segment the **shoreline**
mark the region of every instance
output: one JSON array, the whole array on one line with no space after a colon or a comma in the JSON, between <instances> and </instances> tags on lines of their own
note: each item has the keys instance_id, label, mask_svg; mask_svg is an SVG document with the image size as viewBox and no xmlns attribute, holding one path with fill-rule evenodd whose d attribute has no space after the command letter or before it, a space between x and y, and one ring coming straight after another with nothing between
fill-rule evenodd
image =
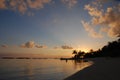
<instances>
[{"instance_id":1,"label":"shoreline","mask_svg":"<svg viewBox=\"0 0 120 80\"><path fill-rule=\"evenodd\" d=\"M94 62L94 64L82 70L81 70L70 76L69 76L63 80L120 80L120 74L119 76L120 72L120 58L92 58L94 59L89 59Z\"/></svg>"}]
</instances>

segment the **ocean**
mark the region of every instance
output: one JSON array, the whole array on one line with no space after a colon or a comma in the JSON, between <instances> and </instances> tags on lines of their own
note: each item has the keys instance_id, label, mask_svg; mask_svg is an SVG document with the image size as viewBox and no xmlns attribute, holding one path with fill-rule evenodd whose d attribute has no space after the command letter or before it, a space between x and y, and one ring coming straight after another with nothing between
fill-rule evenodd
<instances>
[{"instance_id":1,"label":"ocean","mask_svg":"<svg viewBox=\"0 0 120 80\"><path fill-rule=\"evenodd\" d=\"M68 60L68 61L56 59L0 59L0 80L62 80L67 77L84 68L90 65L91 65L91 61L86 62L80 61Z\"/></svg>"}]
</instances>

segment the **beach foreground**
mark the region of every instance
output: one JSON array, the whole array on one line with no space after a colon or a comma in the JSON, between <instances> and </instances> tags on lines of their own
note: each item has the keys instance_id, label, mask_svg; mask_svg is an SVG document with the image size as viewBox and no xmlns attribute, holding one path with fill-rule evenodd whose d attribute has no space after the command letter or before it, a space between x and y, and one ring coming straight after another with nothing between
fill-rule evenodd
<instances>
[{"instance_id":1,"label":"beach foreground","mask_svg":"<svg viewBox=\"0 0 120 80\"><path fill-rule=\"evenodd\" d=\"M120 58L97 58L93 59L90 59L95 63L89 67L86 68L80 71L65 79L63 80L120 80Z\"/></svg>"}]
</instances>

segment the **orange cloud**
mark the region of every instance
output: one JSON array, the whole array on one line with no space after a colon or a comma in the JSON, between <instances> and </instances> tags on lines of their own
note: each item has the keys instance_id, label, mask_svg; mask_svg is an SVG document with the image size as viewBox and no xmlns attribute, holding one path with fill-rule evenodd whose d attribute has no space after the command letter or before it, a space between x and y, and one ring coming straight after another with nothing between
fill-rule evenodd
<instances>
[{"instance_id":1,"label":"orange cloud","mask_svg":"<svg viewBox=\"0 0 120 80\"><path fill-rule=\"evenodd\" d=\"M76 3L77 5L77 0L62 0L62 2L70 8L72 8Z\"/></svg>"},{"instance_id":2,"label":"orange cloud","mask_svg":"<svg viewBox=\"0 0 120 80\"><path fill-rule=\"evenodd\" d=\"M36 1L31 0L27 0L28 5L30 8L39 9L44 7L44 4L50 3L52 1L50 0L34 0Z\"/></svg>"},{"instance_id":3,"label":"orange cloud","mask_svg":"<svg viewBox=\"0 0 120 80\"><path fill-rule=\"evenodd\" d=\"M92 27L89 23L82 21L81 21L83 26L85 29L89 34L91 36L94 38L102 38L103 37L100 32L98 33L95 31L93 27L95 26Z\"/></svg>"},{"instance_id":4,"label":"orange cloud","mask_svg":"<svg viewBox=\"0 0 120 80\"><path fill-rule=\"evenodd\" d=\"M98 22L97 23L99 24L108 26L108 30L106 31L109 36L111 37L115 37L120 36L120 13L119 15L120 11L120 3L119 5L115 7L111 7L107 8L106 12L103 16L102 14L100 18L98 18Z\"/></svg>"},{"instance_id":5,"label":"orange cloud","mask_svg":"<svg viewBox=\"0 0 120 80\"><path fill-rule=\"evenodd\" d=\"M18 11L22 14L26 13L27 12L28 14L28 9L39 9L43 8L45 4L47 4L51 2L51 0L0 0L0 9L9 9L14 11ZM6 6L6 4L7 4L7 5Z\"/></svg>"},{"instance_id":6,"label":"orange cloud","mask_svg":"<svg viewBox=\"0 0 120 80\"><path fill-rule=\"evenodd\" d=\"M6 4L5 1L7 0L0 0L0 9L6 9Z\"/></svg>"},{"instance_id":7,"label":"orange cloud","mask_svg":"<svg viewBox=\"0 0 120 80\"><path fill-rule=\"evenodd\" d=\"M103 32L107 33L109 37L116 37L120 36L120 13L119 15L120 11L120 4L116 5L117 6L108 7L104 10L103 10L101 5L103 5L102 3L98 3L98 5L96 1L96 4L91 4L85 5L85 10L87 10L89 15L92 17L91 21L89 22L83 22L82 20L82 23L84 27L86 30L87 31L91 34L94 33L94 32L95 28L96 27L92 28L91 27L91 26L95 26L97 27L98 25L100 29L98 33L96 33L94 34L99 34Z\"/></svg>"},{"instance_id":8,"label":"orange cloud","mask_svg":"<svg viewBox=\"0 0 120 80\"><path fill-rule=\"evenodd\" d=\"M23 0L11 0L7 3L9 3L9 6L6 6L7 8L15 11L18 11L23 14L27 11L27 3ZM6 2L7 2L7 1L6 0Z\"/></svg>"},{"instance_id":9,"label":"orange cloud","mask_svg":"<svg viewBox=\"0 0 120 80\"><path fill-rule=\"evenodd\" d=\"M90 15L91 16L97 17L101 16L103 11L102 10L97 8L97 7L92 6L89 4L87 5L85 5L85 10L88 10L88 12Z\"/></svg>"}]
</instances>

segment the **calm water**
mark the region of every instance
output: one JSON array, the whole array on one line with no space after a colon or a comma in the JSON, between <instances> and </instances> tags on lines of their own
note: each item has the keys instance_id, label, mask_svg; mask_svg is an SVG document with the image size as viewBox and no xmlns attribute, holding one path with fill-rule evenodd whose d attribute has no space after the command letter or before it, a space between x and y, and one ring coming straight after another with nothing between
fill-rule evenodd
<instances>
[{"instance_id":1,"label":"calm water","mask_svg":"<svg viewBox=\"0 0 120 80\"><path fill-rule=\"evenodd\" d=\"M62 61L58 59L0 59L0 80L62 80L67 77L71 75L79 70L83 69L85 67L90 65L92 63L90 62L77 62L70 60L66 62L67 61Z\"/></svg>"}]
</instances>

